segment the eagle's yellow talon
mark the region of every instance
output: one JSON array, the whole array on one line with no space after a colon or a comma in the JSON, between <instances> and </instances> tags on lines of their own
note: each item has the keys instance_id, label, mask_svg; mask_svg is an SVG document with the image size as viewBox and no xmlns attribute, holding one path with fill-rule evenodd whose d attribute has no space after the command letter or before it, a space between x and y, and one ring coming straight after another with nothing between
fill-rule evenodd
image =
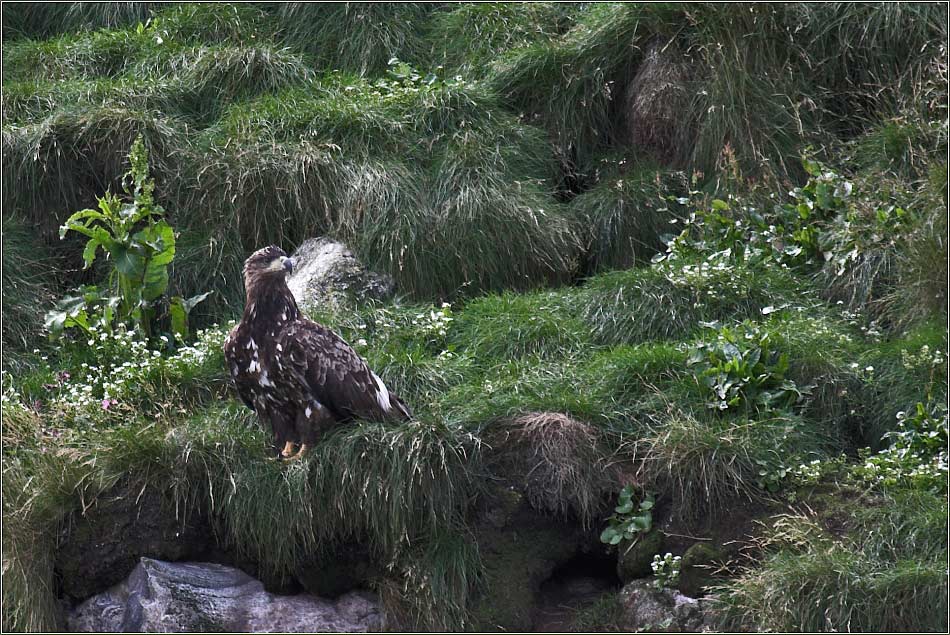
<instances>
[{"instance_id":1,"label":"eagle's yellow talon","mask_svg":"<svg viewBox=\"0 0 950 635\"><path fill-rule=\"evenodd\" d=\"M294 449L294 445L291 441L287 441L281 451L280 455L285 459L291 458L295 456Z\"/></svg>"},{"instance_id":2,"label":"eagle's yellow talon","mask_svg":"<svg viewBox=\"0 0 950 635\"><path fill-rule=\"evenodd\" d=\"M287 460L295 460L302 459L309 451L309 446L306 444L302 444L297 452Z\"/></svg>"}]
</instances>

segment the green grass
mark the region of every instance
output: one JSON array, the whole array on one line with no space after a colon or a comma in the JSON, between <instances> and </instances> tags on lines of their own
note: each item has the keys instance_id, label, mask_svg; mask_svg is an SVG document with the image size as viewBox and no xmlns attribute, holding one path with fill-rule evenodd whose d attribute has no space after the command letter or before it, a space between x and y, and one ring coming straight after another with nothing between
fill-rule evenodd
<instances>
[{"instance_id":1,"label":"green grass","mask_svg":"<svg viewBox=\"0 0 950 635\"><path fill-rule=\"evenodd\" d=\"M844 537L830 534L819 524L820 520L803 513L786 516L767 544L769 552L760 568L750 569L718 594L725 629L747 628L789 631L905 631L939 632L947 628L948 584L946 570L946 501L923 493L898 492L859 511L858 521Z\"/></svg>"},{"instance_id":2,"label":"green grass","mask_svg":"<svg viewBox=\"0 0 950 635\"><path fill-rule=\"evenodd\" d=\"M2 281L3 293L2 316L2 340L4 349L3 364L4 369L17 367L26 362L26 354L39 345L45 347L42 340L43 310L52 306L53 294L49 284L53 262L36 235L28 229L21 219L4 214L2 224Z\"/></svg>"},{"instance_id":3,"label":"green grass","mask_svg":"<svg viewBox=\"0 0 950 635\"><path fill-rule=\"evenodd\" d=\"M575 8L569 4L541 3L520 4L497 2L483 3L462 3L452 6L450 10L437 12L433 17L428 39L432 41L434 60L445 66L452 72L459 72L471 77L482 77L489 72L491 63L502 54L538 42L548 41L559 35L570 25Z\"/></svg>"},{"instance_id":4,"label":"green grass","mask_svg":"<svg viewBox=\"0 0 950 635\"><path fill-rule=\"evenodd\" d=\"M685 197L689 188L685 174L659 170L646 166L626 173L604 175L600 183L571 202L571 209L588 230L589 244L587 249L588 269L594 272L609 269L623 269L648 262L652 256L664 249L662 237L676 233L671 221L683 215L674 199Z\"/></svg>"},{"instance_id":5,"label":"green grass","mask_svg":"<svg viewBox=\"0 0 950 635\"><path fill-rule=\"evenodd\" d=\"M452 327L450 341L456 350L470 355L480 363L496 363L529 355L549 355L558 357L591 346L584 325L564 303L569 296L553 292L533 295L518 295L510 293L483 297L469 302Z\"/></svg>"},{"instance_id":6,"label":"green grass","mask_svg":"<svg viewBox=\"0 0 950 635\"><path fill-rule=\"evenodd\" d=\"M312 56L317 67L323 70L340 70L366 75L373 75L385 70L393 57L412 63L420 60L425 50L424 32L429 15L438 9L435 5L386 3L315 4L300 2L282 3L276 12L284 39Z\"/></svg>"},{"instance_id":7,"label":"green grass","mask_svg":"<svg viewBox=\"0 0 950 635\"><path fill-rule=\"evenodd\" d=\"M819 453L828 443L820 428L797 417L785 415L764 416L757 419L719 417L712 413L690 413L681 411L671 404L667 413L641 437L631 441L633 453L641 459L640 476L648 488L671 498L674 517L690 522L727 515L730 506L739 499L756 500L767 496L766 490L757 483L761 469L780 465L790 455Z\"/></svg>"},{"instance_id":8,"label":"green grass","mask_svg":"<svg viewBox=\"0 0 950 635\"><path fill-rule=\"evenodd\" d=\"M721 262L671 260L646 268L606 273L591 279L588 284L583 316L598 341L611 344L634 343L658 339L677 339L698 331L702 322L722 321L726 323L759 318L764 308L786 305L791 301L801 305L814 304L811 293L792 276L782 270L729 264Z\"/></svg>"},{"instance_id":9,"label":"green grass","mask_svg":"<svg viewBox=\"0 0 950 635\"><path fill-rule=\"evenodd\" d=\"M49 468L19 472L12 466L4 475L5 486L28 472L35 476L7 512L26 524L12 526L5 534L4 559L20 589L33 595L34 603L14 602L20 608L41 611L53 589L48 573L31 567L32 555L8 556L28 547L29 530L57 533L72 511L121 481L139 484L131 488L157 487L171 495L181 513L201 506L211 514L219 541L277 574L288 574L301 557L325 553L344 540L362 540L381 564L400 564L412 546L440 536L447 525L455 522L477 492L478 441L469 434L438 424L416 422L397 427L365 425L334 432L319 446L309 460L287 466L265 459L263 434L249 425L248 416L229 409L213 409L183 421L160 421L158 425L135 425L86 435L82 440L48 458ZM426 576L413 577L412 602L426 602L431 610L443 603L465 607L466 582L476 574L477 558L451 560L440 570L443 577L430 583ZM43 616L10 614L19 624L42 623ZM40 555L47 546L41 542L30 546ZM446 581L444 575L462 579Z\"/></svg>"}]
</instances>

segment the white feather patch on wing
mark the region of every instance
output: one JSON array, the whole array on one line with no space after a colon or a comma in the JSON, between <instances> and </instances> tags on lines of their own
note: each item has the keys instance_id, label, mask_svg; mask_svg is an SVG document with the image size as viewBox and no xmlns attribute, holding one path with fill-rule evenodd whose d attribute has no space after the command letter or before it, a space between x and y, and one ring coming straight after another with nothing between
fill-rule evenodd
<instances>
[{"instance_id":1,"label":"white feather patch on wing","mask_svg":"<svg viewBox=\"0 0 950 635\"><path fill-rule=\"evenodd\" d=\"M380 378L372 371L370 372L378 387L377 400L384 412L389 412L391 408L389 393L387 388Z\"/></svg>"}]
</instances>

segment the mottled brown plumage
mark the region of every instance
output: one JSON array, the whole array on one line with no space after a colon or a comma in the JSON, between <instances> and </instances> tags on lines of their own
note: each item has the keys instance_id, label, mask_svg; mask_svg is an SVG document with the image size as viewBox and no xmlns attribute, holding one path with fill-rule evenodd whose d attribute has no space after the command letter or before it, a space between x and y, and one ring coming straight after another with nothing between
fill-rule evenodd
<instances>
[{"instance_id":1,"label":"mottled brown plumage","mask_svg":"<svg viewBox=\"0 0 950 635\"><path fill-rule=\"evenodd\" d=\"M355 419L386 421L408 420L411 415L405 404L388 390L382 380L371 371L365 361L340 337L325 327L302 316L286 283L286 276L292 268L292 262L280 248L272 246L257 251L246 260L244 271L247 301L241 322L231 331L224 345L225 356L232 379L244 403L256 412L262 424L272 431L277 447L283 447L282 456L290 456L293 445L300 444L302 453L319 438L320 433L335 425Z\"/></svg>"}]
</instances>

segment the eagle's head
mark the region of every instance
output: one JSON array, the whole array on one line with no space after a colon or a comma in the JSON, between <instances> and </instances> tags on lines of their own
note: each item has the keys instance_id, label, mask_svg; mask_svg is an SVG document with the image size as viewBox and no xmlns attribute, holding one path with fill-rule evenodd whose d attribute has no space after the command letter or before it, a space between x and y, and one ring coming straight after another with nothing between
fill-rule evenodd
<instances>
[{"instance_id":1,"label":"eagle's head","mask_svg":"<svg viewBox=\"0 0 950 635\"><path fill-rule=\"evenodd\" d=\"M282 280L289 273L293 271L293 260L279 247L272 245L258 250L248 257L244 265L244 278L249 287L252 283L278 279Z\"/></svg>"}]
</instances>

